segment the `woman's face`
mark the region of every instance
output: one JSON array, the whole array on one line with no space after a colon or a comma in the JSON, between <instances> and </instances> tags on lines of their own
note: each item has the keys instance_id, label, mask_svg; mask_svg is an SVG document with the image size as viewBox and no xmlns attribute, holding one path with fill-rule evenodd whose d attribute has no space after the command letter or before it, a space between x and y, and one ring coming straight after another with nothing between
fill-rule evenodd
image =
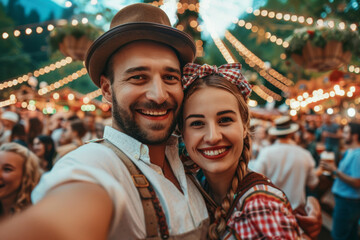
<instances>
[{"instance_id":1,"label":"woman's face","mask_svg":"<svg viewBox=\"0 0 360 240\"><path fill-rule=\"evenodd\" d=\"M45 154L45 144L41 142L38 138L34 138L33 143L33 151L39 158L43 158Z\"/></svg>"},{"instance_id":2,"label":"woman's face","mask_svg":"<svg viewBox=\"0 0 360 240\"><path fill-rule=\"evenodd\" d=\"M22 182L23 170L24 161L23 157L16 153L10 152L0 151L0 200L10 199L14 198L15 199Z\"/></svg>"},{"instance_id":3,"label":"woman's face","mask_svg":"<svg viewBox=\"0 0 360 240\"><path fill-rule=\"evenodd\" d=\"M211 175L234 174L243 149L243 139L245 135L244 127L241 118L238 102L234 95L225 90L213 87L206 87L195 92L185 101L183 118L184 122L183 133L184 142L188 153L192 160L199 165L207 176Z\"/></svg>"}]
</instances>

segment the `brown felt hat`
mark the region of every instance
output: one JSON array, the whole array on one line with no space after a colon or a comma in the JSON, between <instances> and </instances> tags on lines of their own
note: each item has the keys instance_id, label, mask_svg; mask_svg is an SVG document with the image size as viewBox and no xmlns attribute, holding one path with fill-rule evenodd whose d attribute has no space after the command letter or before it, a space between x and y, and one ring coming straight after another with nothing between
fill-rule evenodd
<instances>
[{"instance_id":1,"label":"brown felt hat","mask_svg":"<svg viewBox=\"0 0 360 240\"><path fill-rule=\"evenodd\" d=\"M173 48L177 53L181 66L184 66L185 64L194 60L196 49L195 45L191 37L187 34L171 26L169 19L165 12L159 8L146 3L136 3L123 8L115 15L110 25L110 29L98 38L95 41L89 49L86 56L85 64L90 77L95 84L100 88L100 76L103 74L105 66L110 56L118 49L128 43L139 40L150 40L165 44Z\"/></svg>"}]
</instances>

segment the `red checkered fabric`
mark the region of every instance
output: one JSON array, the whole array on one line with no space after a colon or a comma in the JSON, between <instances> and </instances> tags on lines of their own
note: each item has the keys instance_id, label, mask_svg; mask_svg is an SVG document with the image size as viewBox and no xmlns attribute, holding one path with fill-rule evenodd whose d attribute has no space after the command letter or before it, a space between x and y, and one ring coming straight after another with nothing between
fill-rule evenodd
<instances>
[{"instance_id":1,"label":"red checkered fabric","mask_svg":"<svg viewBox=\"0 0 360 240\"><path fill-rule=\"evenodd\" d=\"M227 80L236 85L240 90L245 99L247 99L251 92L251 85L249 84L241 73L241 68L242 68L240 63L225 64L219 67L215 66L211 66L207 64L201 65L193 63L189 63L184 66L183 72L183 78L182 76L183 89L185 89L194 81L199 78L203 78L204 77L212 74L216 74L223 77Z\"/></svg>"},{"instance_id":2,"label":"red checkered fabric","mask_svg":"<svg viewBox=\"0 0 360 240\"><path fill-rule=\"evenodd\" d=\"M251 193L245 199L241 200L243 203L238 203L231 216L227 224L230 231L225 232L227 233L221 239L240 239L244 240L265 239L300 239L300 230L294 216L290 205L285 196L282 198L271 193L270 187L266 186L257 185L256 189ZM235 231L237 237L233 236Z\"/></svg>"}]
</instances>

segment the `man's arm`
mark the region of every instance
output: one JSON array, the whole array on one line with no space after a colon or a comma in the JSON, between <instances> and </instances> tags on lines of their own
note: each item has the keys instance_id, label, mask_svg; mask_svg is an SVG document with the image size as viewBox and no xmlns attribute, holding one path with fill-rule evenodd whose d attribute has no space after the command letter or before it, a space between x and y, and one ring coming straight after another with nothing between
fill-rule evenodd
<instances>
[{"instance_id":1,"label":"man's arm","mask_svg":"<svg viewBox=\"0 0 360 240\"><path fill-rule=\"evenodd\" d=\"M317 239L317 237L320 233L321 231L322 223L321 208L319 203L316 198L310 196L310 197L307 198L307 202L305 208L306 215L304 215L300 213L296 213L295 216L300 226L308 236L312 239Z\"/></svg>"},{"instance_id":2,"label":"man's arm","mask_svg":"<svg viewBox=\"0 0 360 240\"><path fill-rule=\"evenodd\" d=\"M339 128L336 133L328 132L329 131L324 131L322 135L323 137L327 137L331 138L340 139L344 136L342 136L342 132L341 128Z\"/></svg>"},{"instance_id":3,"label":"man's arm","mask_svg":"<svg viewBox=\"0 0 360 240\"><path fill-rule=\"evenodd\" d=\"M354 188L360 188L360 178L355 178L348 175L338 170L335 164L329 164L324 161L320 161L320 166L324 169L329 171L336 174L334 175L344 182L348 184Z\"/></svg>"},{"instance_id":4,"label":"man's arm","mask_svg":"<svg viewBox=\"0 0 360 240\"><path fill-rule=\"evenodd\" d=\"M86 240L97 240L106 239L108 234L112 217L113 204L106 191L100 186L92 183L80 182L70 182L59 186L50 191L40 202L21 213L0 223L0 239L15 240L21 239L34 240L50 239L55 240L65 240L69 239Z\"/></svg>"}]
</instances>

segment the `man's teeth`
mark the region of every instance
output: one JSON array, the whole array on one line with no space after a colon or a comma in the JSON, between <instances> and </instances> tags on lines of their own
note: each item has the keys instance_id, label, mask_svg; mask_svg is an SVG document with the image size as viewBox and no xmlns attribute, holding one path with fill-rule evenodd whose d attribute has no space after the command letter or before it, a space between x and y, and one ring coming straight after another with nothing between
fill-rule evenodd
<instances>
[{"instance_id":1,"label":"man's teeth","mask_svg":"<svg viewBox=\"0 0 360 240\"><path fill-rule=\"evenodd\" d=\"M142 110L142 113L146 115L151 115L155 116L164 115L168 112L166 110L162 111L156 111Z\"/></svg>"},{"instance_id":2,"label":"man's teeth","mask_svg":"<svg viewBox=\"0 0 360 240\"><path fill-rule=\"evenodd\" d=\"M211 150L207 150L203 151L204 154L209 156L213 156L221 154L226 151L226 148L221 148L223 149Z\"/></svg>"}]
</instances>

